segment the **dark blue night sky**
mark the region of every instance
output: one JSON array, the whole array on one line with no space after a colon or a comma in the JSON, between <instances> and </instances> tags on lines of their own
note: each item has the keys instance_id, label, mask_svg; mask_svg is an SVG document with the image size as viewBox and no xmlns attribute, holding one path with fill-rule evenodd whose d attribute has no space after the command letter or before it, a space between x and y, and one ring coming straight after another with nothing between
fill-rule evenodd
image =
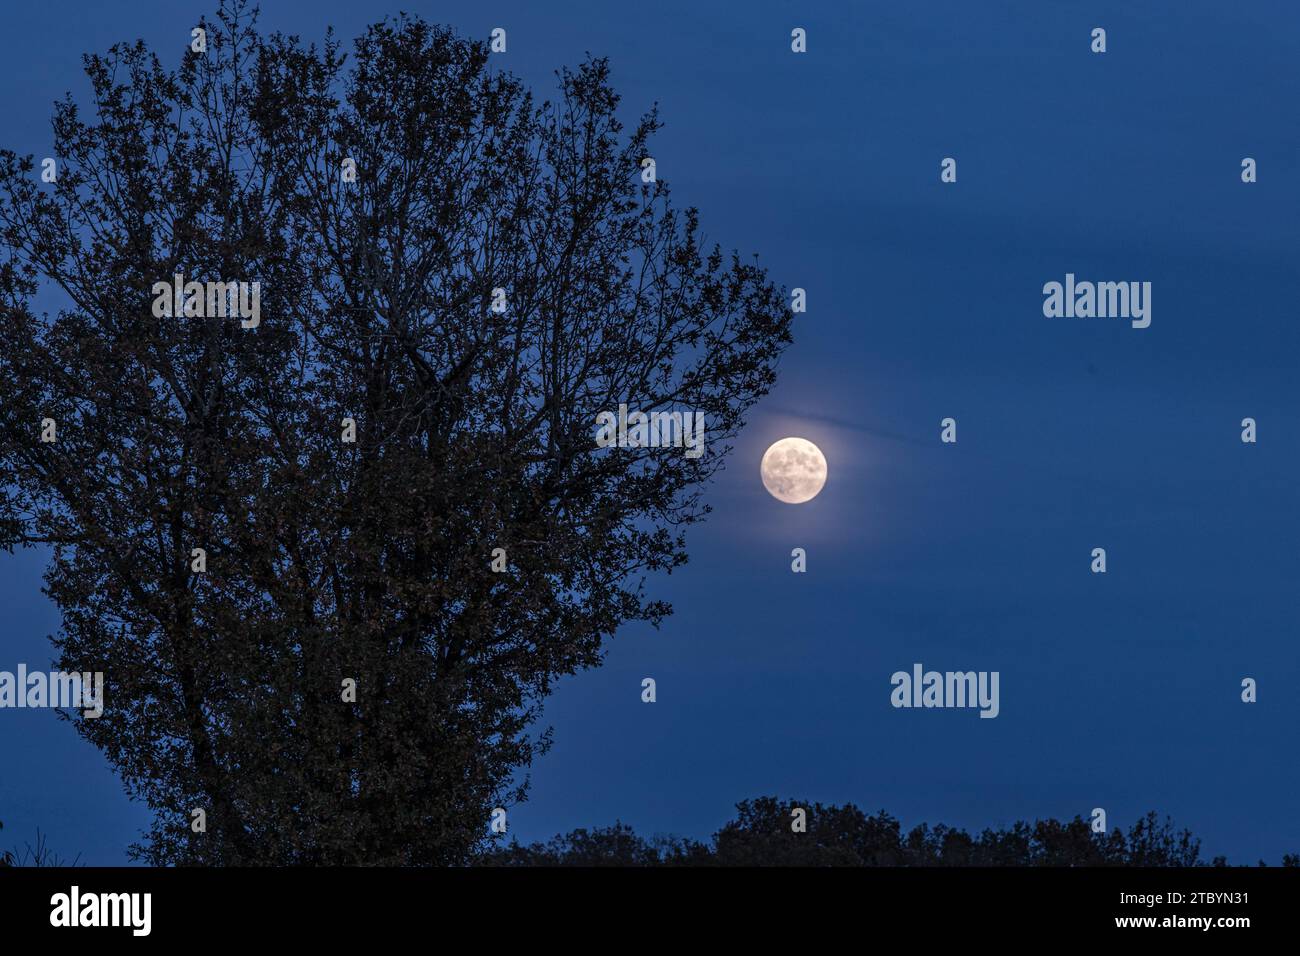
<instances>
[{"instance_id":1,"label":"dark blue night sky","mask_svg":"<svg viewBox=\"0 0 1300 956\"><path fill-rule=\"evenodd\" d=\"M531 800L510 810L510 832L524 841L621 819L642 831L708 837L740 799L766 794L887 809L908 826L925 820L970 828L1105 809L1114 827L1155 808L1204 838L1203 852L1246 864L1299 851L1297 733L1300 728L1297 581L1300 577L1300 343L1296 259L1300 251L1300 9L1292 2L973 2L544 4L475 1L407 4L408 11L480 38L504 26L510 49L494 61L549 94L556 67L607 54L629 119L657 100L666 124L653 153L677 205L698 205L708 238L761 259L778 283L808 290L775 391L758 407L709 497L716 512L690 539L691 563L656 583L677 610L659 631L634 627L613 640L605 667L565 680L546 711L557 743L533 769ZM92 864L121 864L148 811L127 801L103 757L49 711L0 710L0 845L23 845L41 827L56 850ZM207 2L88 2L67 16L41 4L9 4L0 41L0 146L47 156L51 102L68 90L84 99L80 54L141 36L174 66ZM0 556L0 670L49 665L58 614L39 592L43 553ZM889 675L919 662L938 670L1000 671L1000 717L981 721L974 710L894 710ZM1152 282L1152 322L1044 317L1042 286L1071 272L1081 279ZM757 473L763 449L786 434L816 441L830 462L828 486L813 502L791 507L767 495ZM331 23L348 39L397 4L266 0L262 25L318 40ZM791 28L807 29L809 53L790 53ZM791 548L807 549L808 573L790 573ZM940 422L958 420L958 444L940 444ZM1241 183L1241 158L1257 159L1259 182ZM1090 31L1105 27L1109 52L1090 53ZM958 160L958 182L940 183L942 158ZM1089 573L1094 547L1107 549L1107 574ZM1240 701L1242 678L1258 680L1258 703ZM656 678L658 703L641 703L641 679ZM1246 416L1259 422L1256 445L1239 440Z\"/></svg>"}]
</instances>

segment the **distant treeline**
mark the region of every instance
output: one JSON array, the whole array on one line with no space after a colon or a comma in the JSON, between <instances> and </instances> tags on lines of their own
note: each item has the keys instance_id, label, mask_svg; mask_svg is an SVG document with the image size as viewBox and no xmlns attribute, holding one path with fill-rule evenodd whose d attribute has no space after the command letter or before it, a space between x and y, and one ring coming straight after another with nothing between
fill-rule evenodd
<instances>
[{"instance_id":1,"label":"distant treeline","mask_svg":"<svg viewBox=\"0 0 1300 956\"><path fill-rule=\"evenodd\" d=\"M978 835L944 825L920 824L905 832L897 819L882 810L871 816L852 804L837 806L764 797L738 803L736 818L726 823L708 843L671 836L642 837L625 824L593 829L580 828L544 843L522 845L514 840L480 855L477 866L970 866L1129 866L1162 867L1227 866L1229 861L1220 856L1208 861L1201 859L1199 838L1150 812L1125 831L1115 827L1108 833L1094 833L1088 821L1078 817L1066 822L1050 819L982 830ZM1282 866L1300 866L1300 853L1283 855ZM798 820L804 823L804 832L795 832Z\"/></svg>"},{"instance_id":2,"label":"distant treeline","mask_svg":"<svg viewBox=\"0 0 1300 956\"><path fill-rule=\"evenodd\" d=\"M870 816L852 804L825 806L820 803L764 797L738 803L737 814L706 842L673 836L642 837L626 824L591 829L579 828L543 843L521 845L515 839L478 854L472 864L479 866L983 866L987 867L1090 866L1181 867L1230 865L1223 856L1201 859L1199 838L1152 812L1137 820L1126 832L1116 827L1108 833L1093 833L1089 822L1078 816L1067 822L1050 819L983 830L976 836L956 827L920 824L905 832L897 819L882 810ZM36 845L0 854L0 866L77 866L80 857L69 861L51 851L39 830ZM1300 854L1283 854L1280 865L1300 868Z\"/></svg>"}]
</instances>

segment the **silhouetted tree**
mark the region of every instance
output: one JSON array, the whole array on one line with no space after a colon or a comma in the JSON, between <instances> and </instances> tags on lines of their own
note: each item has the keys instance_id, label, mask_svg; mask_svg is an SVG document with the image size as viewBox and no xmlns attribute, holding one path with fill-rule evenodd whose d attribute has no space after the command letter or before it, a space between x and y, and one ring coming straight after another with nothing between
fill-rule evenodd
<instances>
[{"instance_id":1,"label":"silhouetted tree","mask_svg":"<svg viewBox=\"0 0 1300 956\"><path fill-rule=\"evenodd\" d=\"M205 24L207 45L171 72L139 42L85 59L94 99L85 112L69 97L54 110L55 183L43 183L32 158L0 153L0 544L52 546L45 590L61 610L60 668L106 672L106 714L76 723L157 817L137 856L154 864L442 864L462 861L484 840L491 807L523 797L518 774L550 740L533 722L556 677L599 663L604 640L629 620L657 623L672 609L644 591L644 576L685 562L684 529L707 513L699 492L723 460L747 410L770 386L790 329L786 298L757 265L703 246L694 211L675 212L663 182L642 183L640 166L659 121L653 112L625 132L603 59L560 73L557 100L537 105L518 80L489 69L486 47L407 16L369 28L348 58L332 35L321 48L256 32L256 16L235 2ZM685 409L705 414L709 447L698 459L677 448L597 449L596 415L624 403L638 411ZM260 326L212 317L154 317L154 284L182 273L188 282L260 282ZM356 444L341 442L344 417L356 420ZM193 809L205 809L207 833L191 832ZM40 441L42 419L56 423L57 442ZM357 680L356 703L341 700L344 679ZM493 548L505 549L507 570L492 571ZM194 548L206 550L206 573L194 573Z\"/></svg>"},{"instance_id":2,"label":"silhouetted tree","mask_svg":"<svg viewBox=\"0 0 1300 956\"><path fill-rule=\"evenodd\" d=\"M74 867L80 865L80 854L70 861L50 848L47 837L37 828L35 845L27 843L23 849L0 850L0 867L22 867L47 868ZM0 821L0 830L4 829Z\"/></svg>"},{"instance_id":3,"label":"silhouetted tree","mask_svg":"<svg viewBox=\"0 0 1300 956\"><path fill-rule=\"evenodd\" d=\"M1189 830L1176 831L1168 818L1161 823L1153 810L1133 824L1128 834L1126 864L1136 866L1193 866L1199 864L1200 840L1193 837Z\"/></svg>"},{"instance_id":4,"label":"silhouetted tree","mask_svg":"<svg viewBox=\"0 0 1300 956\"><path fill-rule=\"evenodd\" d=\"M709 847L696 841L671 837L641 838L628 825L617 823L610 827L590 829L580 828L546 842L524 846L515 841L487 852L479 861L496 866L621 866L700 865L714 862Z\"/></svg>"},{"instance_id":5,"label":"silhouetted tree","mask_svg":"<svg viewBox=\"0 0 1300 956\"><path fill-rule=\"evenodd\" d=\"M736 819L727 823L715 836L715 853L718 864L731 866L770 865L898 865L905 862L898 821L882 811L870 817L851 804L841 807L781 801L774 797L763 797L738 803ZM792 811L796 806L807 810L807 833L792 833Z\"/></svg>"}]
</instances>

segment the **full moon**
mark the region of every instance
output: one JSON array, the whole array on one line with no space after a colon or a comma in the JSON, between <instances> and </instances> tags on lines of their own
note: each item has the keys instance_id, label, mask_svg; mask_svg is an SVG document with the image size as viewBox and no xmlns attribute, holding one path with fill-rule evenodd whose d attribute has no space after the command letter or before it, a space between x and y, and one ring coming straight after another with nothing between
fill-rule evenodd
<instances>
[{"instance_id":1,"label":"full moon","mask_svg":"<svg viewBox=\"0 0 1300 956\"><path fill-rule=\"evenodd\" d=\"M794 504L810 501L822 490L827 477L827 462L819 448L811 442L799 437L787 437L776 442L767 449L761 461L760 470L763 483L768 492L781 501Z\"/></svg>"}]
</instances>

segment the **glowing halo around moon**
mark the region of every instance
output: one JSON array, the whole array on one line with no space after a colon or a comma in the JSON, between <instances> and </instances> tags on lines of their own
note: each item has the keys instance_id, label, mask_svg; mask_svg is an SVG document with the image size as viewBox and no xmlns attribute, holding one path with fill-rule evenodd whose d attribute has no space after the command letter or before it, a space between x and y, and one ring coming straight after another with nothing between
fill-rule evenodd
<instances>
[{"instance_id":1,"label":"glowing halo around moon","mask_svg":"<svg viewBox=\"0 0 1300 956\"><path fill-rule=\"evenodd\" d=\"M786 437L772 444L764 453L760 466L760 472L764 486L769 493L782 502L797 504L809 501L819 493L825 484L828 472L826 459L818 447L808 440L797 437Z\"/></svg>"}]
</instances>

